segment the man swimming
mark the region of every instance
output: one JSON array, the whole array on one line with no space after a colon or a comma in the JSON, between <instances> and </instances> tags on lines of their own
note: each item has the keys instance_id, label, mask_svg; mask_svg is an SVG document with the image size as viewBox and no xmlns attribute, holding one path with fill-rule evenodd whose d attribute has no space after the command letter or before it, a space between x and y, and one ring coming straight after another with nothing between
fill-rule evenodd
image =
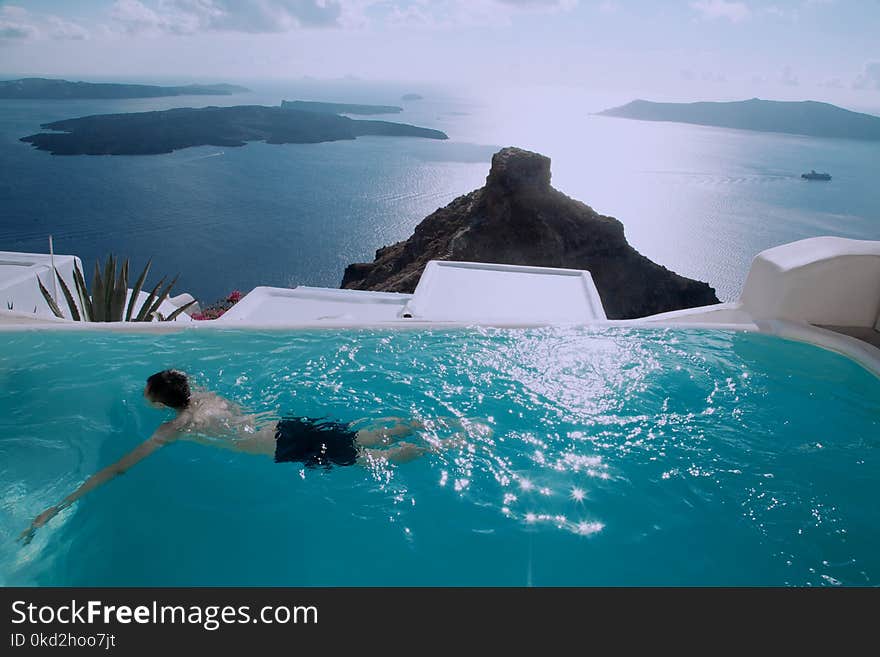
<instances>
[{"instance_id":1,"label":"man swimming","mask_svg":"<svg viewBox=\"0 0 880 657\"><path fill-rule=\"evenodd\" d=\"M28 544L36 530L87 493L126 471L160 448L181 439L250 454L270 456L277 462L301 462L307 467L322 467L345 466L381 459L396 463L403 463L418 457L429 448L400 440L421 428L420 422L403 422L397 418L381 418L360 429L353 428L362 422L345 423L298 417L285 417L276 422L268 421L272 414L247 414L236 404L211 392L191 390L187 374L177 370L164 370L149 377L142 394L154 406L172 408L177 414L175 418L160 425L151 437L119 460L88 478L82 485L58 504L40 514L19 538Z\"/></svg>"}]
</instances>

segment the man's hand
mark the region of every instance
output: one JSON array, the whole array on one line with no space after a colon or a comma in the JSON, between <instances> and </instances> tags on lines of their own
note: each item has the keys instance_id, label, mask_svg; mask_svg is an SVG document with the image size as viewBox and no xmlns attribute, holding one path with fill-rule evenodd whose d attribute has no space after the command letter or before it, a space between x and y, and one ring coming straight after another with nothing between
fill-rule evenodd
<instances>
[{"instance_id":1,"label":"man's hand","mask_svg":"<svg viewBox=\"0 0 880 657\"><path fill-rule=\"evenodd\" d=\"M25 545L29 544L32 540L36 530L44 525L60 511L59 506L53 506L46 510L35 518L29 528L27 529L19 536L18 541Z\"/></svg>"},{"instance_id":2,"label":"man's hand","mask_svg":"<svg viewBox=\"0 0 880 657\"><path fill-rule=\"evenodd\" d=\"M176 426L173 421L165 423L159 427L152 437L141 444L118 461L91 476L72 493L65 498L57 505L49 508L34 519L30 527L21 534L18 540L24 544L30 543L36 530L45 524L62 510L68 508L84 495L116 476L123 473L164 445L177 439L178 434Z\"/></svg>"}]
</instances>

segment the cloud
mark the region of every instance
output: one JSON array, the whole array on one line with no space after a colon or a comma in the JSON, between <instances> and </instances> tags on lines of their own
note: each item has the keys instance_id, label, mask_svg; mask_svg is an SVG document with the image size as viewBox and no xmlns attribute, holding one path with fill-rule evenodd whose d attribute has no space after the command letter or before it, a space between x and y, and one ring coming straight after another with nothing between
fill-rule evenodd
<instances>
[{"instance_id":1,"label":"cloud","mask_svg":"<svg viewBox=\"0 0 880 657\"><path fill-rule=\"evenodd\" d=\"M785 10L775 5L764 7L759 10L760 14L764 15L780 17L785 17L789 14Z\"/></svg>"},{"instance_id":2,"label":"cloud","mask_svg":"<svg viewBox=\"0 0 880 657\"><path fill-rule=\"evenodd\" d=\"M0 6L0 41L27 40L42 38L59 39L70 39L81 40L89 37L88 31L80 25L53 15L41 15L32 13L21 7L10 5Z\"/></svg>"},{"instance_id":3,"label":"cloud","mask_svg":"<svg viewBox=\"0 0 880 657\"><path fill-rule=\"evenodd\" d=\"M494 0L473 0L467 4L454 0L440 0L424 1L403 5L399 3L391 6L383 21L390 26L423 27L438 29L447 29L468 26L510 25L510 12L520 11L522 7L501 6Z\"/></svg>"},{"instance_id":4,"label":"cloud","mask_svg":"<svg viewBox=\"0 0 880 657\"><path fill-rule=\"evenodd\" d=\"M704 71L701 75L701 80L707 82L725 83L727 80L726 76L722 73L708 71Z\"/></svg>"},{"instance_id":5,"label":"cloud","mask_svg":"<svg viewBox=\"0 0 880 657\"><path fill-rule=\"evenodd\" d=\"M790 66L785 66L779 78L779 82L784 85L789 86L798 86L799 82L797 75L796 76Z\"/></svg>"},{"instance_id":6,"label":"cloud","mask_svg":"<svg viewBox=\"0 0 880 657\"><path fill-rule=\"evenodd\" d=\"M37 31L32 26L15 23L0 19L0 39L26 39L31 38L37 35Z\"/></svg>"},{"instance_id":7,"label":"cloud","mask_svg":"<svg viewBox=\"0 0 880 657\"><path fill-rule=\"evenodd\" d=\"M579 0L495 0L497 3L523 9L530 9L555 10L559 9L564 10L568 10L577 6Z\"/></svg>"},{"instance_id":8,"label":"cloud","mask_svg":"<svg viewBox=\"0 0 880 657\"><path fill-rule=\"evenodd\" d=\"M8 5L0 6L0 13L4 18L24 20L29 16L29 12L24 8L14 5Z\"/></svg>"},{"instance_id":9,"label":"cloud","mask_svg":"<svg viewBox=\"0 0 880 657\"><path fill-rule=\"evenodd\" d=\"M853 84L853 88L858 89L865 89L880 90L880 61L873 61L865 64L862 72L856 78Z\"/></svg>"},{"instance_id":10,"label":"cloud","mask_svg":"<svg viewBox=\"0 0 880 657\"><path fill-rule=\"evenodd\" d=\"M509 24L512 16L518 13L552 13L571 10L577 6L579 0L115 0L110 13L115 23L128 33L158 33L191 34L207 31L262 33L280 33L302 28L360 27L366 24L369 16L391 25L442 27Z\"/></svg>"},{"instance_id":11,"label":"cloud","mask_svg":"<svg viewBox=\"0 0 880 657\"><path fill-rule=\"evenodd\" d=\"M49 16L47 19L47 33L51 38L56 39L84 40L89 38L89 32L79 24L65 20L56 16Z\"/></svg>"},{"instance_id":12,"label":"cloud","mask_svg":"<svg viewBox=\"0 0 880 657\"><path fill-rule=\"evenodd\" d=\"M342 0L155 0L149 3L145 0L116 0L111 7L111 17L127 31L135 33L142 32L165 32L179 34L191 34L202 31L222 31L256 33L279 33L302 27L308 28L335 27L341 26L345 12ZM349 2L350 6L364 6L364 2Z\"/></svg>"},{"instance_id":13,"label":"cloud","mask_svg":"<svg viewBox=\"0 0 880 657\"><path fill-rule=\"evenodd\" d=\"M16 40L33 38L38 35L38 30L32 25L28 19L28 12L22 8L12 5L0 7L0 40Z\"/></svg>"},{"instance_id":14,"label":"cloud","mask_svg":"<svg viewBox=\"0 0 880 657\"><path fill-rule=\"evenodd\" d=\"M387 12L382 21L389 25L400 26L423 27L445 29L461 27L486 26L509 26L514 16L521 14L550 14L568 11L578 6L578 0L411 0L411 2L366 0L369 4L382 7Z\"/></svg>"},{"instance_id":15,"label":"cloud","mask_svg":"<svg viewBox=\"0 0 880 657\"><path fill-rule=\"evenodd\" d=\"M691 82L699 79L704 82L721 83L727 83L727 76L724 74L719 72L707 71L700 72L699 74L692 69L681 69L679 73L680 78L686 81Z\"/></svg>"},{"instance_id":16,"label":"cloud","mask_svg":"<svg viewBox=\"0 0 880 657\"><path fill-rule=\"evenodd\" d=\"M196 15L180 13L168 8L163 5L162 10L154 10L138 0L116 0L112 6L110 12L110 17L130 33L155 32L167 32L181 34L188 34L197 30L199 21Z\"/></svg>"},{"instance_id":17,"label":"cloud","mask_svg":"<svg viewBox=\"0 0 880 657\"><path fill-rule=\"evenodd\" d=\"M690 3L690 7L699 13L701 18L705 20L728 20L732 22L740 22L749 19L753 13L747 5L742 2L729 1L725 0L698 0Z\"/></svg>"},{"instance_id":18,"label":"cloud","mask_svg":"<svg viewBox=\"0 0 880 657\"><path fill-rule=\"evenodd\" d=\"M727 77L724 73L720 73L716 71L707 71L697 72L690 68L686 68L679 71L678 74L681 79L689 82L693 82L700 79L703 82L713 82L722 83L727 82Z\"/></svg>"}]
</instances>

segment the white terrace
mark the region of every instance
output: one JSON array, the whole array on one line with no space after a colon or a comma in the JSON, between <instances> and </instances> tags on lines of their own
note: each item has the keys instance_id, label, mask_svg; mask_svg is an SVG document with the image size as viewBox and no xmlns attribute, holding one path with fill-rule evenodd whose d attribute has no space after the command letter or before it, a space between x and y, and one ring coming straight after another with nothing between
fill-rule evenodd
<instances>
[{"instance_id":1,"label":"white terrace","mask_svg":"<svg viewBox=\"0 0 880 657\"><path fill-rule=\"evenodd\" d=\"M880 242L820 236L772 248L755 256L740 300L624 321L607 321L599 295L588 271L495 264L433 261L427 266L413 294L405 294L306 287L289 288L256 287L219 320L196 322L183 313L175 322L150 324L149 330L192 328L278 328L383 326L482 325L506 326L595 324L650 327L691 326L759 331L812 342L851 356L880 376ZM54 291L49 255L0 252L0 328L85 328L84 324L55 319L38 289L36 276L56 298L60 291ZM53 262L73 290L72 273L75 256L55 256ZM193 298L186 293L165 301L159 311L166 315ZM131 323L91 324L94 328L131 330L145 328ZM62 297L57 305L67 308Z\"/></svg>"}]
</instances>

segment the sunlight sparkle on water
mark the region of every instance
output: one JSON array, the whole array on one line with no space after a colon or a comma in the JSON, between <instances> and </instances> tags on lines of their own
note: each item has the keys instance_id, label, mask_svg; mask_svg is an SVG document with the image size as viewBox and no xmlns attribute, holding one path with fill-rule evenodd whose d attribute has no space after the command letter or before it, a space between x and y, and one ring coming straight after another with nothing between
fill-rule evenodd
<instances>
[{"instance_id":1,"label":"sunlight sparkle on water","mask_svg":"<svg viewBox=\"0 0 880 657\"><path fill-rule=\"evenodd\" d=\"M597 533L603 529L604 525L599 522L592 522L582 521L575 526L574 531L577 534L586 536Z\"/></svg>"}]
</instances>

